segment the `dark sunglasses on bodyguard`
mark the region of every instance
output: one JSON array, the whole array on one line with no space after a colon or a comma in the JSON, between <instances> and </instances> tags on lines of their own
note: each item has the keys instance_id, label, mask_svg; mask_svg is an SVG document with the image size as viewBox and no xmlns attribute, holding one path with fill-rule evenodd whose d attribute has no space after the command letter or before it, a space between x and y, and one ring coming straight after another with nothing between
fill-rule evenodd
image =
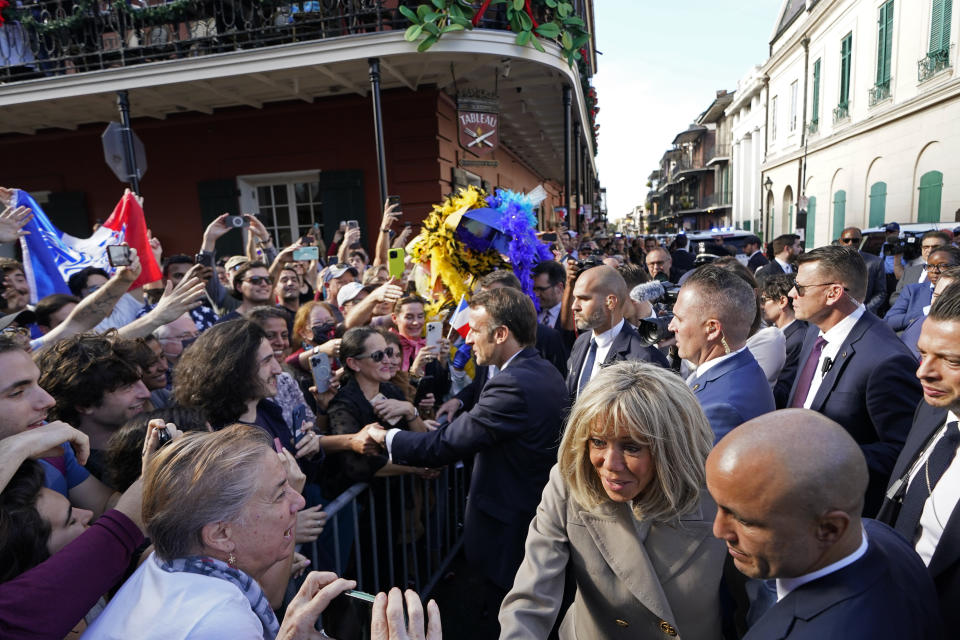
<instances>
[{"instance_id":1,"label":"dark sunglasses on bodyguard","mask_svg":"<svg viewBox=\"0 0 960 640\"><path fill-rule=\"evenodd\" d=\"M385 357L393 358L400 354L391 347L384 350L380 350L367 354L355 356L355 359L361 359L370 358L373 362L378 363L382 362Z\"/></svg>"}]
</instances>

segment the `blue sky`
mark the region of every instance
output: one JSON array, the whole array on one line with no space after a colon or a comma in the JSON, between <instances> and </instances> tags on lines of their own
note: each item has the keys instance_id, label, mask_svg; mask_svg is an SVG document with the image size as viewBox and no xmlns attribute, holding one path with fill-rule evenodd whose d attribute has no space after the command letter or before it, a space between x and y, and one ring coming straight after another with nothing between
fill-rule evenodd
<instances>
[{"instance_id":1,"label":"blue sky","mask_svg":"<svg viewBox=\"0 0 960 640\"><path fill-rule=\"evenodd\" d=\"M598 91L600 128L597 160L601 183L607 190L608 216L618 219L646 198L646 179L678 132L686 128L712 101L718 89L735 90L737 81L754 65L765 63L769 48L768 43L782 3L777 0L595 0L597 47L600 52L594 84Z\"/></svg>"}]
</instances>

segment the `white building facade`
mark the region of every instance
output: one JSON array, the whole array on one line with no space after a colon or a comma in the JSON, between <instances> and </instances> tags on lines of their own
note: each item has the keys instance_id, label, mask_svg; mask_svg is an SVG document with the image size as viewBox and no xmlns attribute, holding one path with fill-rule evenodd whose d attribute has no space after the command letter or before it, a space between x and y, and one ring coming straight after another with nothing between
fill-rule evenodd
<instances>
[{"instance_id":1,"label":"white building facade","mask_svg":"<svg viewBox=\"0 0 960 640\"><path fill-rule=\"evenodd\" d=\"M760 168L764 160L766 125L766 78L758 65L739 81L732 102L725 112L732 125L732 223L736 228L756 231L761 221L761 199Z\"/></svg>"},{"instance_id":2,"label":"white building facade","mask_svg":"<svg viewBox=\"0 0 960 640\"><path fill-rule=\"evenodd\" d=\"M727 111L734 115L734 217L745 222L763 203L763 232L768 239L787 232L802 232L808 248L831 243L845 226L872 227L888 222L954 222L960 203L960 156L947 150L960 148L960 81L956 69L958 16L953 0L786 0L772 40L771 56L758 72L750 75ZM767 78L766 154L757 172L748 165L758 146L756 121L763 112L763 77Z\"/></svg>"}]
</instances>

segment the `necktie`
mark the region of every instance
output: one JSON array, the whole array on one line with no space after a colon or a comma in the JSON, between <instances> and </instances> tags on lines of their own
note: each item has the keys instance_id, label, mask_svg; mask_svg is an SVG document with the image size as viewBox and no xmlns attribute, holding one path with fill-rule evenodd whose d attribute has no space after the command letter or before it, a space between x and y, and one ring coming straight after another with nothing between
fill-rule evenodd
<instances>
[{"instance_id":1,"label":"necktie","mask_svg":"<svg viewBox=\"0 0 960 640\"><path fill-rule=\"evenodd\" d=\"M817 367L822 350L827 341L821 336L817 338L812 350L801 371L794 396L790 406L793 408L802 408L805 402L811 386Z\"/></svg>"},{"instance_id":2,"label":"necktie","mask_svg":"<svg viewBox=\"0 0 960 640\"><path fill-rule=\"evenodd\" d=\"M595 339L591 339L589 349L582 369L581 370L581 375L578 387L578 391L577 395L579 396L590 379L596 358L597 344Z\"/></svg>"},{"instance_id":3,"label":"necktie","mask_svg":"<svg viewBox=\"0 0 960 640\"><path fill-rule=\"evenodd\" d=\"M550 318L550 314L551 316L549 309L542 312L542 317L540 322L542 325L549 326L551 325Z\"/></svg>"},{"instance_id":4,"label":"necktie","mask_svg":"<svg viewBox=\"0 0 960 640\"><path fill-rule=\"evenodd\" d=\"M916 542L920 519L926 502L932 491L955 457L960 439L960 430L956 421L947 424L946 432L937 442L926 462L911 480L894 528L912 543Z\"/></svg>"}]
</instances>

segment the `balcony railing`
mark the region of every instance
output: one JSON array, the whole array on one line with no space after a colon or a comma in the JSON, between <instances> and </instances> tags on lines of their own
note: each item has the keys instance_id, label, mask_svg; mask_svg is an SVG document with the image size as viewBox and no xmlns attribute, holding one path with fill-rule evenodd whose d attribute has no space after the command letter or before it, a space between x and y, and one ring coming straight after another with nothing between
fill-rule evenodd
<instances>
[{"instance_id":1,"label":"balcony railing","mask_svg":"<svg viewBox=\"0 0 960 640\"><path fill-rule=\"evenodd\" d=\"M813 135L818 133L819 129L819 121L815 118L808 123L808 134Z\"/></svg>"},{"instance_id":2,"label":"balcony railing","mask_svg":"<svg viewBox=\"0 0 960 640\"><path fill-rule=\"evenodd\" d=\"M681 157L675 161L674 165L670 173L671 180L675 181L679 174L688 171L694 171L706 169L704 165L699 159L694 159L687 157Z\"/></svg>"},{"instance_id":3,"label":"balcony railing","mask_svg":"<svg viewBox=\"0 0 960 640\"><path fill-rule=\"evenodd\" d=\"M844 102L838 105L833 111L833 122L835 123L849 118L849 103Z\"/></svg>"},{"instance_id":4,"label":"balcony railing","mask_svg":"<svg viewBox=\"0 0 960 640\"><path fill-rule=\"evenodd\" d=\"M729 192L722 192L720 193L714 193L706 195L700 198L700 207L706 209L718 207L730 206L732 201L732 194Z\"/></svg>"},{"instance_id":5,"label":"balcony railing","mask_svg":"<svg viewBox=\"0 0 960 640\"><path fill-rule=\"evenodd\" d=\"M888 79L885 81L877 84L873 87L869 89L868 101L870 108L881 102L891 97L891 89L892 79Z\"/></svg>"},{"instance_id":6,"label":"balcony railing","mask_svg":"<svg viewBox=\"0 0 960 640\"><path fill-rule=\"evenodd\" d=\"M950 62L948 49L942 49L940 50L928 53L925 57L918 61L918 82L924 82L939 72L951 66Z\"/></svg>"},{"instance_id":7,"label":"balcony railing","mask_svg":"<svg viewBox=\"0 0 960 640\"><path fill-rule=\"evenodd\" d=\"M405 0L124 0L27 0L18 6L15 1L2 11L6 22L0 29L0 83L91 71L299 42L307 42L348 35L397 30L403 32L410 24L397 9L398 4L411 4ZM490 7L478 24L478 28L507 30L509 26L503 7ZM534 15L540 20L547 9L537 6ZM578 16L584 9L581 3L575 3Z\"/></svg>"},{"instance_id":8,"label":"balcony railing","mask_svg":"<svg viewBox=\"0 0 960 640\"><path fill-rule=\"evenodd\" d=\"M704 159L707 164L716 159L729 159L731 152L731 145L727 144L716 144L704 152Z\"/></svg>"}]
</instances>

